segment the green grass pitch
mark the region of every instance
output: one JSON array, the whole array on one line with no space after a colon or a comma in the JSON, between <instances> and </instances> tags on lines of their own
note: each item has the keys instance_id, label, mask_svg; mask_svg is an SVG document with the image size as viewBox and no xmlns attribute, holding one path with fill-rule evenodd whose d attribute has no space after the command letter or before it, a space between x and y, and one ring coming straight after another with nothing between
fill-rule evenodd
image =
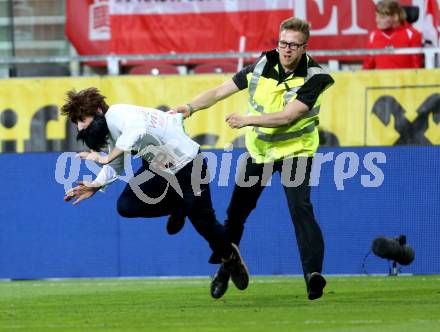
<instances>
[{"instance_id":1,"label":"green grass pitch","mask_svg":"<svg viewBox=\"0 0 440 332\"><path fill-rule=\"evenodd\" d=\"M162 332L197 331L258 332L277 331L370 331L375 332L440 331L440 276L409 276L329 277L324 298L314 301L307 301L302 277L252 277L248 290L238 292L231 283L226 296L216 301L209 296L209 278L96 279L82 279L19 281L0 281L0 331L158 331Z\"/></svg>"}]
</instances>

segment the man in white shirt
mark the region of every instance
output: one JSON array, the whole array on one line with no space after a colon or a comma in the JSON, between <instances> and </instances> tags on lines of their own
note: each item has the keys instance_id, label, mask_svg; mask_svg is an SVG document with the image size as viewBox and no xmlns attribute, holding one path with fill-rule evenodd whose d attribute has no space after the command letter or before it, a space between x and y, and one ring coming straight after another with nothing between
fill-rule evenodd
<instances>
[{"instance_id":1,"label":"man in white shirt","mask_svg":"<svg viewBox=\"0 0 440 332\"><path fill-rule=\"evenodd\" d=\"M148 218L176 214L187 216L197 231L209 244L214 253L222 256L222 266L230 271L232 280L238 289L243 290L247 288L249 280L247 268L240 255L238 248L228 240L224 227L216 219L211 199L209 185L201 180L206 177L207 167L206 161L199 152L199 145L190 138L183 130L181 114L166 113L155 109L123 104L108 106L103 95L95 88L89 88L78 92L68 91L66 103L60 111L78 126L78 139L82 140L92 151L78 153L80 158L94 161L103 165L95 180L90 183L81 182L65 194L65 201L75 200L74 205L92 196L98 191L116 180L124 168L124 153L134 151L142 158L142 165L129 182L118 199L117 208L119 214L127 218L144 217ZM106 147L109 151L108 155L101 155L96 152Z\"/></svg>"}]
</instances>

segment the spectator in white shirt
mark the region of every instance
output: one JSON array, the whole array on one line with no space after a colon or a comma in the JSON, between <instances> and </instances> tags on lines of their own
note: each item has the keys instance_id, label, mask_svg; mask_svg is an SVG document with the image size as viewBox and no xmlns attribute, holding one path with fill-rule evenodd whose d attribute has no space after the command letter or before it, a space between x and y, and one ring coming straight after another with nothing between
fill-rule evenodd
<instances>
[{"instance_id":1,"label":"spectator in white shirt","mask_svg":"<svg viewBox=\"0 0 440 332\"><path fill-rule=\"evenodd\" d=\"M199 152L199 145L190 138L183 130L181 114L165 113L156 109L124 104L108 106L103 95L95 88L89 88L78 92L68 91L66 103L61 110L78 127L78 139L82 140L92 151L78 153L79 158L92 160L104 166L92 183L81 182L65 194L65 202L74 199L74 205L92 196L100 189L114 182L124 167L124 153L135 151L142 159L142 165L129 182L118 199L117 208L119 214L129 218L142 217L149 218L177 214L187 216L196 230L209 244L214 253L221 255L222 265L230 271L232 279L238 289L243 290L247 288L249 279L247 268L240 255L238 248L228 240L223 225L217 222L212 204L209 185L200 180L206 177L207 167L206 161ZM96 152L108 147L109 153L105 156Z\"/></svg>"}]
</instances>

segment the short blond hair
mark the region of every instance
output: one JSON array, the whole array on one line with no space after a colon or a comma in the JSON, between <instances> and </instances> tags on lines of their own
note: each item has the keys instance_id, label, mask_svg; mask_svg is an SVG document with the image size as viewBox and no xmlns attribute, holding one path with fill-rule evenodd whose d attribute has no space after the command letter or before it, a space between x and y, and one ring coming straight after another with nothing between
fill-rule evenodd
<instances>
[{"instance_id":1,"label":"short blond hair","mask_svg":"<svg viewBox=\"0 0 440 332\"><path fill-rule=\"evenodd\" d=\"M303 34L304 38L304 43L307 43L309 39L310 35L310 23L304 20L298 19L300 18L291 17L281 22L280 27L280 33L285 30L290 30L300 32Z\"/></svg>"},{"instance_id":2,"label":"short blond hair","mask_svg":"<svg viewBox=\"0 0 440 332\"><path fill-rule=\"evenodd\" d=\"M376 8L376 13L383 15L390 16L397 14L401 25L406 19L406 14L399 2L395 0L382 0L377 3Z\"/></svg>"}]
</instances>

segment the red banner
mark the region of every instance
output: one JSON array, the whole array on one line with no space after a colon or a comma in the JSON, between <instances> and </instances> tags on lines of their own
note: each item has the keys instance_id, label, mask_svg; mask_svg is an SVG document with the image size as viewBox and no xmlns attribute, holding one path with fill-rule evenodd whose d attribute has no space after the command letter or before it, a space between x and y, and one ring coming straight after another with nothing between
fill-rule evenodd
<instances>
[{"instance_id":1,"label":"red banner","mask_svg":"<svg viewBox=\"0 0 440 332\"><path fill-rule=\"evenodd\" d=\"M289 16L290 12L281 10L266 12L262 11L254 12L226 13L206 13L202 15L190 13L186 14L148 15L111 15L112 35L111 45L114 52L119 54L126 53L191 53L240 51L240 40L242 44L241 51L253 51L273 48L278 32L278 25L272 22L279 22ZM256 29L257 25L265 28L260 30Z\"/></svg>"},{"instance_id":2,"label":"red banner","mask_svg":"<svg viewBox=\"0 0 440 332\"><path fill-rule=\"evenodd\" d=\"M66 33L80 54L102 54L106 53L123 54L204 53L202 52L259 51L275 48L278 35L279 23L285 18L296 16L311 22L312 28L309 48L316 50L328 50L365 48L368 34L375 26L374 0L218 0L162 0L158 1L148 0L67 0L67 14ZM401 0L402 5L423 5L425 0Z\"/></svg>"},{"instance_id":3,"label":"red banner","mask_svg":"<svg viewBox=\"0 0 440 332\"><path fill-rule=\"evenodd\" d=\"M111 53L110 42L110 28L109 5L108 0L66 0L66 20L65 31L68 38L80 55L94 55L107 54Z\"/></svg>"},{"instance_id":4,"label":"red banner","mask_svg":"<svg viewBox=\"0 0 440 332\"><path fill-rule=\"evenodd\" d=\"M437 47L440 45L439 32L438 28L440 24L440 14L439 9L440 5L437 6L436 0L427 0L425 6L424 10L422 12L423 18L422 31L424 38L424 44L427 46Z\"/></svg>"}]
</instances>

